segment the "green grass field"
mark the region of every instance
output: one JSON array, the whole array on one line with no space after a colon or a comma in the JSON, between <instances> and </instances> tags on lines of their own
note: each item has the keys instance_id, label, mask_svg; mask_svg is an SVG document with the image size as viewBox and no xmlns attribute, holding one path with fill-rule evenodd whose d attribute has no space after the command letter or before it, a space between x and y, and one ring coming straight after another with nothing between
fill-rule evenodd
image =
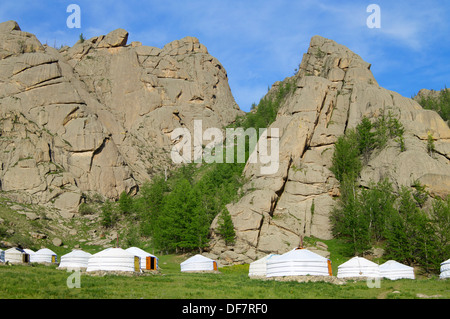
<instances>
[{"instance_id":1,"label":"green grass field","mask_svg":"<svg viewBox=\"0 0 450 319\"><path fill-rule=\"evenodd\" d=\"M248 265L241 265L219 268L220 274L212 273L181 273L179 264L187 257L172 255L160 256L159 264L162 272L158 275L122 276L117 275L93 276L81 273L80 282L80 288L68 288L67 281L72 272L56 269L56 266L34 265L0 265L0 298L5 299L400 299L431 298L446 299L450 298L450 280L441 280L437 277L408 280L404 279L395 281L381 280L380 288L369 288L366 281L349 281L343 285L338 285L322 282L314 282L305 283L250 279L248 275Z\"/></svg>"},{"instance_id":2,"label":"green grass field","mask_svg":"<svg viewBox=\"0 0 450 319\"><path fill-rule=\"evenodd\" d=\"M0 265L0 299L151 299L322 299L412 299L417 298L450 299L450 280L439 280L437 275L428 279L419 273L416 280L381 281L380 288L369 288L365 281L349 282L340 286L325 282L305 283L249 279L248 274L248 265L241 265L219 268L221 274L205 274L181 273L180 264L188 256L160 255L148 247L140 247L159 256L160 275L126 276L109 275L102 277L80 274L80 288L69 288L66 281L73 274L56 268L56 266L32 265ZM80 240L89 229L97 227L96 224L80 227L76 236L71 236L60 233L54 235L62 238L66 247L56 247L51 245L51 238L32 241L27 234L31 232L53 233L61 227L44 218L30 222L24 215L17 214L5 204L6 200L0 197L0 217L3 221L0 228L1 238L5 238L12 243L36 250L44 246L54 251L59 257L71 251L76 244L80 244L80 248L91 253L95 253L105 248L86 244ZM329 247L333 269L333 274L337 274L337 266L351 258L345 252L345 246L338 240L324 241ZM314 246L316 239L305 237L305 243ZM6 231L12 228L16 232L10 236ZM385 260L374 260L381 264ZM34 211L38 214L44 214L39 211Z\"/></svg>"}]
</instances>

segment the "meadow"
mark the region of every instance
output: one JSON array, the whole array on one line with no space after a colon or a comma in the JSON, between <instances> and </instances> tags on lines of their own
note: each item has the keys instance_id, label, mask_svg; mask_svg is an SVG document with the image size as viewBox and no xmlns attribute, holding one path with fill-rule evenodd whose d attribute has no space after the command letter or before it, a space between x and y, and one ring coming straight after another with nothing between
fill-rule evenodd
<instances>
[{"instance_id":1,"label":"meadow","mask_svg":"<svg viewBox=\"0 0 450 319\"><path fill-rule=\"evenodd\" d=\"M379 288L369 285L364 281L348 281L344 284L340 285L324 282L292 282L252 279L248 278L248 265L238 265L219 268L219 273L181 273L180 264L187 257L179 255L164 255L159 258L160 273L129 276L116 275L94 276L81 273L80 282L80 288L68 288L68 278L74 273L58 269L56 265L47 266L39 264L23 265L0 265L0 299L7 299L172 299L183 300L190 299L194 300L205 299L233 299L237 300L254 299L404 299L450 299L450 280L440 280L438 276L428 278L420 277L414 280L405 279L393 281L385 279L381 280Z\"/></svg>"}]
</instances>

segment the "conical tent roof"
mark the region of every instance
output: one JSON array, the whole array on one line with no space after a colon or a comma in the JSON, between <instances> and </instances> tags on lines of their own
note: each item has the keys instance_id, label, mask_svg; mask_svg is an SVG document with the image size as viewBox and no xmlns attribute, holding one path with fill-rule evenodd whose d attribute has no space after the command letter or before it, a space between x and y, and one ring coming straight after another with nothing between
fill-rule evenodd
<instances>
[{"instance_id":1,"label":"conical tent roof","mask_svg":"<svg viewBox=\"0 0 450 319\"><path fill-rule=\"evenodd\" d=\"M40 263L53 263L52 256L54 256L54 262L57 262L57 254L51 250L47 248L42 248L34 253L32 256L33 256L33 262Z\"/></svg>"},{"instance_id":2,"label":"conical tent roof","mask_svg":"<svg viewBox=\"0 0 450 319\"><path fill-rule=\"evenodd\" d=\"M440 272L440 277L441 279L450 278L450 259L447 260L441 263Z\"/></svg>"},{"instance_id":3,"label":"conical tent roof","mask_svg":"<svg viewBox=\"0 0 450 319\"><path fill-rule=\"evenodd\" d=\"M98 271L116 271L135 272L135 257L140 258L129 252L128 252L121 248L109 248L102 251L91 256L88 261L88 266L86 270L87 272Z\"/></svg>"},{"instance_id":4,"label":"conical tent roof","mask_svg":"<svg viewBox=\"0 0 450 319\"><path fill-rule=\"evenodd\" d=\"M63 269L76 269L87 268L89 259L92 255L91 253L85 252L81 250L73 250L73 251L65 255L61 256L61 260L58 268Z\"/></svg>"},{"instance_id":5,"label":"conical tent roof","mask_svg":"<svg viewBox=\"0 0 450 319\"><path fill-rule=\"evenodd\" d=\"M215 261L209 258L203 256L199 254L196 255L186 260L180 264L181 269L182 273L184 271L212 271L217 270L217 265Z\"/></svg>"},{"instance_id":6,"label":"conical tent roof","mask_svg":"<svg viewBox=\"0 0 450 319\"><path fill-rule=\"evenodd\" d=\"M330 276L330 263L328 259L313 252L306 249L294 249L286 253L273 259L269 259L267 262L267 277L288 276L303 276L307 275L322 276Z\"/></svg>"},{"instance_id":7,"label":"conical tent roof","mask_svg":"<svg viewBox=\"0 0 450 319\"><path fill-rule=\"evenodd\" d=\"M414 270L414 268L409 266L405 265L393 260L390 260L379 266L380 274L382 277L393 280L402 279L415 279Z\"/></svg>"},{"instance_id":8,"label":"conical tent roof","mask_svg":"<svg viewBox=\"0 0 450 319\"><path fill-rule=\"evenodd\" d=\"M272 258L276 258L280 256L281 255L275 254L269 254L264 257L257 260L249 264L249 275L250 277L255 276L264 276L265 278L267 271L267 261Z\"/></svg>"},{"instance_id":9,"label":"conical tent roof","mask_svg":"<svg viewBox=\"0 0 450 319\"><path fill-rule=\"evenodd\" d=\"M131 247L126 249L125 250L141 258L140 263L140 268L142 269L146 269L146 258L149 257L155 257L158 265L158 258L154 255L147 252L140 248L136 247Z\"/></svg>"},{"instance_id":10,"label":"conical tent roof","mask_svg":"<svg viewBox=\"0 0 450 319\"><path fill-rule=\"evenodd\" d=\"M354 277L380 277L379 265L362 257L354 257L346 262L338 266L338 271L337 278Z\"/></svg>"}]
</instances>

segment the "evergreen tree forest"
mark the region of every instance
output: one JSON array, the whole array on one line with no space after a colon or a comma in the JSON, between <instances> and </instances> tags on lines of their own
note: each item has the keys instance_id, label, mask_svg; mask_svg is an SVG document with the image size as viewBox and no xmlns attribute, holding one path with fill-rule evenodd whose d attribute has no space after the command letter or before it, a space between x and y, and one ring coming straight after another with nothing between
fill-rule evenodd
<instances>
[{"instance_id":1,"label":"evergreen tree forest","mask_svg":"<svg viewBox=\"0 0 450 319\"><path fill-rule=\"evenodd\" d=\"M353 130L348 130L345 135L338 138L333 156L331 169L340 183L341 194L331 215L332 230L335 237L347 241L348 255L362 255L376 245L385 248L385 258L392 259L412 265L419 265L428 272L439 271L440 263L447 258L450 253L450 199L431 198L423 185L416 181L412 187L402 186L399 190L395 190L388 178L373 184L366 188L358 187L357 180L362 167L366 165L372 153L383 148L390 139L394 139L397 143L400 151L405 151L403 136L404 129L397 119L390 114L379 117L373 124L367 117ZM428 200L432 202L427 209L425 204Z\"/></svg>"}]
</instances>

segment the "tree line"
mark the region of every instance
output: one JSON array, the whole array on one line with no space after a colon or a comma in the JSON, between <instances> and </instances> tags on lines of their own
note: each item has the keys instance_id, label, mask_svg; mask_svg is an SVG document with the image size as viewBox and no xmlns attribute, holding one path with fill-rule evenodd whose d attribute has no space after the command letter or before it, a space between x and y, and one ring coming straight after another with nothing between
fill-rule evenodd
<instances>
[{"instance_id":1,"label":"tree line","mask_svg":"<svg viewBox=\"0 0 450 319\"><path fill-rule=\"evenodd\" d=\"M177 169L167 178L163 175L156 176L141 187L138 196L132 197L123 191L117 203L106 202L102 207L101 220L104 227L112 227L118 215L133 215L138 225L139 235L156 250L165 253L175 253L198 250L200 252L208 246L210 227L215 217L219 214L219 234L228 242L233 242L235 234L230 215L225 206L237 198L238 194L238 188L243 184L241 175L244 164L225 164L205 164L200 171L194 164L184 165Z\"/></svg>"}]
</instances>

